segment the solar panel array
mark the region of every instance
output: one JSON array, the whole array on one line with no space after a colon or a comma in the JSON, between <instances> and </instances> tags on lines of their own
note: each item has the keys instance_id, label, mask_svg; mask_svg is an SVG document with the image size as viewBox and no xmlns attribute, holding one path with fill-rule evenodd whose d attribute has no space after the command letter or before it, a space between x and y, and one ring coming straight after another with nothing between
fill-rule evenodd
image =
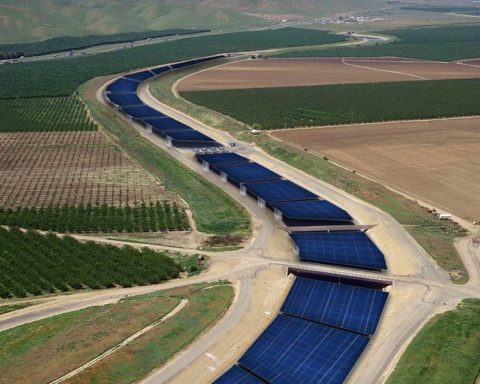
<instances>
[{"instance_id":1,"label":"solar panel array","mask_svg":"<svg viewBox=\"0 0 480 384\"><path fill-rule=\"evenodd\" d=\"M344 381L375 331L386 301L386 294L372 289L298 277L293 285L280 314L235 365L217 380L217 384L274 384L298 382L304 384L317 383L336 384ZM196 154L198 162L207 162L215 172L227 174L229 182L243 186L248 194L263 202L277 214L281 214L285 223L353 223L352 219L347 212L304 188L288 180L284 180L276 173L235 153ZM106 97L123 112L175 146L182 147L197 147L220 146L218 142L182 123L165 115L143 103L135 93L141 82L172 70L198 64L226 56L220 55L212 57L197 59L129 74L110 84L106 89ZM300 259L317 262L376 269L386 269L385 261L381 253L363 232L294 232L290 235L298 247Z\"/></svg>"},{"instance_id":2,"label":"solar panel array","mask_svg":"<svg viewBox=\"0 0 480 384\"><path fill-rule=\"evenodd\" d=\"M265 382L259 379L243 368L237 365L233 365L228 371L215 381L216 384L265 384Z\"/></svg>"},{"instance_id":3,"label":"solar panel array","mask_svg":"<svg viewBox=\"0 0 480 384\"><path fill-rule=\"evenodd\" d=\"M245 184L246 191L258 197L271 204L276 202L291 201L314 199L318 199L318 196L302 187L288 180L281 180L277 181L271 181L260 183Z\"/></svg>"},{"instance_id":4,"label":"solar panel array","mask_svg":"<svg viewBox=\"0 0 480 384\"><path fill-rule=\"evenodd\" d=\"M316 383L339 384L345 381L366 346L378 323L387 298L387 293L378 290L356 286L339 284L317 279L297 277L282 308L281 312L239 360L237 364L216 380L214 384L241 383L261 383L274 384L293 383L312 384Z\"/></svg>"},{"instance_id":5,"label":"solar panel array","mask_svg":"<svg viewBox=\"0 0 480 384\"><path fill-rule=\"evenodd\" d=\"M211 168L223 173L227 175L230 180L235 184L240 184L254 182L273 180L280 180L281 176L274 172L256 163L250 163L231 164L223 165L212 165Z\"/></svg>"},{"instance_id":6,"label":"solar panel array","mask_svg":"<svg viewBox=\"0 0 480 384\"><path fill-rule=\"evenodd\" d=\"M182 68L225 57L225 55L219 55L215 56L190 60L171 65L166 65L151 69L128 74L108 85L106 89L106 96L108 100L122 111L126 115L147 127L151 127L153 133L168 140L171 145L184 148L211 147L221 147L222 145L211 138L178 121L171 118L143 103L136 93L139 85L144 81L178 68Z\"/></svg>"},{"instance_id":7,"label":"solar panel array","mask_svg":"<svg viewBox=\"0 0 480 384\"><path fill-rule=\"evenodd\" d=\"M199 154L196 156L197 160L201 163L204 161L210 165L214 166L217 165L235 164L242 163L248 163L249 161L248 159L242 156L235 153L213 153L209 154Z\"/></svg>"},{"instance_id":8,"label":"solar panel array","mask_svg":"<svg viewBox=\"0 0 480 384\"><path fill-rule=\"evenodd\" d=\"M269 383L320 383L324 384L343 383L352 368L369 341L368 337L341 330L289 316L279 315L241 358L238 363Z\"/></svg>"},{"instance_id":9,"label":"solar panel array","mask_svg":"<svg viewBox=\"0 0 480 384\"><path fill-rule=\"evenodd\" d=\"M332 326L368 335L373 335L378 323L387 299L388 294L384 292L366 288L349 285L333 283L321 280L297 277L282 307L282 312L313 321Z\"/></svg>"},{"instance_id":10,"label":"solar panel array","mask_svg":"<svg viewBox=\"0 0 480 384\"><path fill-rule=\"evenodd\" d=\"M378 249L370 238L363 231L335 231L331 232L294 232L290 234L298 249L300 260L359 268L375 270L383 270L387 268L383 253Z\"/></svg>"},{"instance_id":11,"label":"solar panel array","mask_svg":"<svg viewBox=\"0 0 480 384\"><path fill-rule=\"evenodd\" d=\"M273 203L272 205L275 210L281 213L284 220L288 220L291 224L295 224L295 221L299 221L301 226L307 224L309 220L316 222L325 222L332 223L337 222L343 224L352 224L353 220L351 216L344 210L326 200L312 200L308 201L299 201L289 202Z\"/></svg>"}]
</instances>

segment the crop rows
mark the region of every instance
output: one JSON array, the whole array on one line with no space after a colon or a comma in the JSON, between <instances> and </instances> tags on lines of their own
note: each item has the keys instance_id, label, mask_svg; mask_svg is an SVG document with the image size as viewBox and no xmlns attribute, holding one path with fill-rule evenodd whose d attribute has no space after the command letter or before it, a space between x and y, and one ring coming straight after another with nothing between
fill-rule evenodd
<instances>
[{"instance_id":1,"label":"crop rows","mask_svg":"<svg viewBox=\"0 0 480 384\"><path fill-rule=\"evenodd\" d=\"M395 41L385 44L357 46L321 48L308 48L282 53L278 57L383 57L387 56L411 58L430 60L450 61L480 57L480 24L462 26L448 26L398 29L394 30L380 31L380 34L398 37Z\"/></svg>"},{"instance_id":2,"label":"crop rows","mask_svg":"<svg viewBox=\"0 0 480 384\"><path fill-rule=\"evenodd\" d=\"M131 207L129 205L122 207L109 206L105 204L98 206L87 205L71 206L54 207L6 209L0 208L0 224L12 227L28 228L59 232L140 232L189 229L189 225L185 210L169 202L142 204Z\"/></svg>"},{"instance_id":3,"label":"crop rows","mask_svg":"<svg viewBox=\"0 0 480 384\"><path fill-rule=\"evenodd\" d=\"M115 145L101 132L85 132L78 132L0 133L0 206L5 208L28 207L41 207L61 205L96 204L123 205L162 200L172 200L173 196L166 193L151 176L134 164L130 158Z\"/></svg>"},{"instance_id":4,"label":"crop rows","mask_svg":"<svg viewBox=\"0 0 480 384\"><path fill-rule=\"evenodd\" d=\"M225 52L230 52L268 48L318 45L343 41L344 37L322 31L303 29L285 28L280 30L268 31L242 32L218 35L196 37L126 49L89 56L26 63L6 64L0 66L0 98L68 96L72 95L79 85L94 77L111 74L147 66L151 66Z\"/></svg>"},{"instance_id":5,"label":"crop rows","mask_svg":"<svg viewBox=\"0 0 480 384\"><path fill-rule=\"evenodd\" d=\"M480 79L463 79L461 80L444 80L340 85L232 90L182 92L182 96L193 102L223 113L251 125L257 124L266 129L288 127L310 126L336 124L373 122L393 120L438 118L480 114Z\"/></svg>"},{"instance_id":6,"label":"crop rows","mask_svg":"<svg viewBox=\"0 0 480 384\"><path fill-rule=\"evenodd\" d=\"M14 229L8 230L0 227L0 294L1 298L18 297L24 297L30 294L37 295L75 289L93 288L91 289L109 288L117 286L128 287L135 285L140 285L158 283L164 280L177 277L181 269L179 265L171 258L164 254L147 249L137 250L131 247L120 248L108 245L100 245L92 242L81 243L70 237L61 238L53 234L43 235L33 231L26 233Z\"/></svg>"},{"instance_id":7,"label":"crop rows","mask_svg":"<svg viewBox=\"0 0 480 384\"><path fill-rule=\"evenodd\" d=\"M10 99L0 100L0 132L40 132L63 131L92 131L96 130L96 126L92 120L88 115L85 107L77 97L63 97L59 98L17 99Z\"/></svg>"}]
</instances>

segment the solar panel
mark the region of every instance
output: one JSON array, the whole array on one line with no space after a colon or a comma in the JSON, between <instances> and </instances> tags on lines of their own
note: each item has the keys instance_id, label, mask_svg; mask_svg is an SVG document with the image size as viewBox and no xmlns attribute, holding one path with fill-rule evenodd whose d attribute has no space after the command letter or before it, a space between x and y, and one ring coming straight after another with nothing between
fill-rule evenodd
<instances>
[{"instance_id":1,"label":"solar panel","mask_svg":"<svg viewBox=\"0 0 480 384\"><path fill-rule=\"evenodd\" d=\"M121 108L124 113L136 119L156 118L160 117L165 116L165 115L148 106L144 105L146 106L129 107Z\"/></svg>"},{"instance_id":2,"label":"solar panel","mask_svg":"<svg viewBox=\"0 0 480 384\"><path fill-rule=\"evenodd\" d=\"M343 383L367 344L369 339L365 336L280 314L241 358L239 364L269 383L274 384L294 383L311 384L338 384Z\"/></svg>"},{"instance_id":3,"label":"solar panel","mask_svg":"<svg viewBox=\"0 0 480 384\"><path fill-rule=\"evenodd\" d=\"M139 84L138 82L131 80L126 79L124 78L120 78L109 85L106 89L107 92L116 93L135 93Z\"/></svg>"},{"instance_id":4,"label":"solar panel","mask_svg":"<svg viewBox=\"0 0 480 384\"><path fill-rule=\"evenodd\" d=\"M121 94L123 93L115 93L111 94L106 95L110 101L114 104L120 106L136 106L143 105L143 103L139 97L135 94L127 93Z\"/></svg>"},{"instance_id":5,"label":"solar panel","mask_svg":"<svg viewBox=\"0 0 480 384\"><path fill-rule=\"evenodd\" d=\"M351 222L352 220L351 216L344 210L325 200L313 200L309 201L303 201L291 202L275 203L271 205L283 214L283 216L292 219L306 219L315 220L332 221Z\"/></svg>"},{"instance_id":6,"label":"solar panel","mask_svg":"<svg viewBox=\"0 0 480 384\"><path fill-rule=\"evenodd\" d=\"M211 167L214 168L218 171L226 174L230 180L237 184L249 182L253 182L269 180L276 180L281 179L281 176L274 172L256 163L242 163L240 164L235 164L216 166L216 165Z\"/></svg>"},{"instance_id":7,"label":"solar panel","mask_svg":"<svg viewBox=\"0 0 480 384\"><path fill-rule=\"evenodd\" d=\"M248 159L242 156L235 153L220 153L218 154L197 154L196 158L200 162L204 161L211 165L224 165L229 164L248 163L249 161Z\"/></svg>"},{"instance_id":8,"label":"solar panel","mask_svg":"<svg viewBox=\"0 0 480 384\"><path fill-rule=\"evenodd\" d=\"M214 141L213 139L207 136L202 133L192 129L193 130L170 131L165 134L173 140L186 141Z\"/></svg>"},{"instance_id":9,"label":"solar panel","mask_svg":"<svg viewBox=\"0 0 480 384\"><path fill-rule=\"evenodd\" d=\"M216 56L215 56L204 58L195 59L177 63L171 65L172 69L177 69L195 65L214 60L223 57L225 57L225 55L218 55Z\"/></svg>"},{"instance_id":10,"label":"solar panel","mask_svg":"<svg viewBox=\"0 0 480 384\"><path fill-rule=\"evenodd\" d=\"M297 277L282 307L282 312L309 320L368 335L373 335L379 321L388 296L387 293L377 290L349 285L333 283L321 280Z\"/></svg>"},{"instance_id":11,"label":"solar panel","mask_svg":"<svg viewBox=\"0 0 480 384\"><path fill-rule=\"evenodd\" d=\"M154 129L158 131L165 132L175 130L192 130L192 128L187 125L180 122L169 117L165 116L161 118L151 118L143 119L144 123L151 125Z\"/></svg>"},{"instance_id":12,"label":"solar panel","mask_svg":"<svg viewBox=\"0 0 480 384\"><path fill-rule=\"evenodd\" d=\"M287 201L304 200L319 198L314 194L292 182L287 180L280 180L278 181L273 181L245 184L246 190L250 193L262 199L268 203Z\"/></svg>"},{"instance_id":13,"label":"solar panel","mask_svg":"<svg viewBox=\"0 0 480 384\"><path fill-rule=\"evenodd\" d=\"M265 384L265 382L259 379L244 369L236 365L235 365L220 377L214 381L214 384Z\"/></svg>"},{"instance_id":14,"label":"solar panel","mask_svg":"<svg viewBox=\"0 0 480 384\"><path fill-rule=\"evenodd\" d=\"M158 67L150 70L156 75L159 75L163 73L167 72L171 70L168 66L160 66L162 67Z\"/></svg>"},{"instance_id":15,"label":"solar panel","mask_svg":"<svg viewBox=\"0 0 480 384\"><path fill-rule=\"evenodd\" d=\"M301 260L321 263L376 270L386 269L385 257L382 253L365 233L360 231L338 231L336 232L295 232L291 233L291 237L296 244L299 250L299 256Z\"/></svg>"},{"instance_id":16,"label":"solar panel","mask_svg":"<svg viewBox=\"0 0 480 384\"><path fill-rule=\"evenodd\" d=\"M155 74L148 70L144 71L138 72L132 74L126 75L123 77L125 78L133 80L138 80L136 81L142 82L146 80L155 76Z\"/></svg>"}]
</instances>

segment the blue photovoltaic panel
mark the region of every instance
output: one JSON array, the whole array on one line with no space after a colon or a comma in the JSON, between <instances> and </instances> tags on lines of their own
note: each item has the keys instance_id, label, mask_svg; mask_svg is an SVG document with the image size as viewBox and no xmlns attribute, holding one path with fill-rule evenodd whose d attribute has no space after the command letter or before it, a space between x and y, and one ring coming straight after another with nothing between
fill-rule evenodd
<instances>
[{"instance_id":1,"label":"blue photovoltaic panel","mask_svg":"<svg viewBox=\"0 0 480 384\"><path fill-rule=\"evenodd\" d=\"M216 55L218 56L214 56L205 58L196 59L177 63L171 65L172 69L177 69L186 67L206 62L214 60L223 57L225 57L225 55Z\"/></svg>"},{"instance_id":2,"label":"blue photovoltaic panel","mask_svg":"<svg viewBox=\"0 0 480 384\"><path fill-rule=\"evenodd\" d=\"M241 183L281 179L281 176L274 172L256 163L242 163L240 164L235 164L216 166L211 166L217 170L217 171L225 173L231 180L239 184Z\"/></svg>"},{"instance_id":3,"label":"blue photovoltaic panel","mask_svg":"<svg viewBox=\"0 0 480 384\"><path fill-rule=\"evenodd\" d=\"M162 117L164 118L147 119L143 119L144 123L151 125L156 131L165 132L176 130L194 130L187 125L177 121L169 117Z\"/></svg>"},{"instance_id":4,"label":"blue photovoltaic panel","mask_svg":"<svg viewBox=\"0 0 480 384\"><path fill-rule=\"evenodd\" d=\"M244 369L236 365L235 365L215 381L214 384L264 384L265 382L257 378Z\"/></svg>"},{"instance_id":5,"label":"blue photovoltaic panel","mask_svg":"<svg viewBox=\"0 0 480 384\"><path fill-rule=\"evenodd\" d=\"M126 114L136 119L155 118L166 116L161 113L150 107L145 105L145 106L132 107L128 107L122 108L122 111Z\"/></svg>"},{"instance_id":6,"label":"blue photovoltaic panel","mask_svg":"<svg viewBox=\"0 0 480 384\"><path fill-rule=\"evenodd\" d=\"M367 344L369 339L365 336L280 314L242 357L239 361L240 366L244 367L270 384L298 383L307 384L339 384L343 383Z\"/></svg>"},{"instance_id":7,"label":"blue photovoltaic panel","mask_svg":"<svg viewBox=\"0 0 480 384\"><path fill-rule=\"evenodd\" d=\"M121 94L123 93L114 93L110 94L107 94L108 99L114 104L115 104L119 106L136 106L143 105L143 103L140 99L136 94L127 93Z\"/></svg>"},{"instance_id":8,"label":"blue photovoltaic panel","mask_svg":"<svg viewBox=\"0 0 480 384\"><path fill-rule=\"evenodd\" d=\"M196 156L200 162L204 161L213 166L214 165L236 164L241 163L248 163L249 161L248 159L242 156L235 153L220 153L216 154L200 154Z\"/></svg>"},{"instance_id":9,"label":"blue photovoltaic panel","mask_svg":"<svg viewBox=\"0 0 480 384\"><path fill-rule=\"evenodd\" d=\"M281 212L283 216L293 219L305 219L331 221L352 221L351 216L344 210L325 200L313 200L309 201L302 201L278 203L272 204L272 206Z\"/></svg>"},{"instance_id":10,"label":"blue photovoltaic panel","mask_svg":"<svg viewBox=\"0 0 480 384\"><path fill-rule=\"evenodd\" d=\"M162 67L158 67L150 70L156 75L159 75L163 73L167 72L171 70L168 66L160 66Z\"/></svg>"},{"instance_id":11,"label":"blue photovoltaic panel","mask_svg":"<svg viewBox=\"0 0 480 384\"><path fill-rule=\"evenodd\" d=\"M138 82L130 80L123 78L122 78L115 81L108 86L107 86L106 90L107 92L118 93L135 93L139 84Z\"/></svg>"},{"instance_id":12,"label":"blue photovoltaic panel","mask_svg":"<svg viewBox=\"0 0 480 384\"><path fill-rule=\"evenodd\" d=\"M377 290L349 285L333 283L320 280L297 277L282 307L282 312L309 320L368 335L373 335L379 321L388 296L387 293Z\"/></svg>"},{"instance_id":13,"label":"blue photovoltaic panel","mask_svg":"<svg viewBox=\"0 0 480 384\"><path fill-rule=\"evenodd\" d=\"M173 139L171 140L180 141L203 141L208 142L215 141L202 133L195 130L181 130L179 131L172 131L166 132L166 136L167 136Z\"/></svg>"},{"instance_id":14,"label":"blue photovoltaic panel","mask_svg":"<svg viewBox=\"0 0 480 384\"><path fill-rule=\"evenodd\" d=\"M314 194L288 180L278 180L280 181L258 182L260 183L245 184L247 191L262 199L268 203L287 201L315 199L319 197Z\"/></svg>"},{"instance_id":15,"label":"blue photovoltaic panel","mask_svg":"<svg viewBox=\"0 0 480 384\"><path fill-rule=\"evenodd\" d=\"M144 71L126 75L123 77L129 79L133 80L136 80L140 82L142 82L146 80L155 76L155 74L148 70Z\"/></svg>"},{"instance_id":16,"label":"blue photovoltaic panel","mask_svg":"<svg viewBox=\"0 0 480 384\"><path fill-rule=\"evenodd\" d=\"M335 232L294 232L290 234L299 249L299 256L301 260L308 261L368 269L379 270L387 268L384 256L382 253L365 233L360 231L339 231Z\"/></svg>"}]
</instances>

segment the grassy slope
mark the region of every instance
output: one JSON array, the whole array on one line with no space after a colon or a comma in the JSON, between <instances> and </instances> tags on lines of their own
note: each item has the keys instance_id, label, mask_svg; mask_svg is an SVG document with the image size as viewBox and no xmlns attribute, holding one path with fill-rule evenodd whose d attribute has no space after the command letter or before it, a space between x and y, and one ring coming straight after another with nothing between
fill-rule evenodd
<instances>
[{"instance_id":1,"label":"grassy slope","mask_svg":"<svg viewBox=\"0 0 480 384\"><path fill-rule=\"evenodd\" d=\"M480 114L480 107L477 101L480 97L480 79L463 79L455 80L416 81L363 84L350 84L319 86L247 89L183 92L182 96L193 102L218 111L251 125L258 123L265 129L286 127L312 126L336 124L361 123L395 120L423 119L445 117L450 117Z\"/></svg>"},{"instance_id":2,"label":"grassy slope","mask_svg":"<svg viewBox=\"0 0 480 384\"><path fill-rule=\"evenodd\" d=\"M0 14L8 18L0 25L1 37L0 43L11 43L42 40L57 36L79 36L91 34L110 34L114 33L175 28L203 27L221 29L247 28L264 26L270 24L259 18L248 16L230 9L221 9L211 6L203 7L193 3L189 6L150 0L135 2L124 0L116 0L105 3L92 0L81 1L83 6L68 5L65 1L62 5L57 0L45 0L41 2L33 0L14 1L2 0L0 4Z\"/></svg>"},{"instance_id":3,"label":"grassy slope","mask_svg":"<svg viewBox=\"0 0 480 384\"><path fill-rule=\"evenodd\" d=\"M250 218L245 209L217 187L211 184L202 177L184 166L165 152L143 138L131 127L123 121L108 108L98 103L94 96L96 82L92 81L83 85L80 91L82 98L90 108L93 118L104 127L107 132L112 135L119 144L123 148L146 169L163 182L166 189L179 195L185 200L191 209L198 229L208 233L224 234L229 233L239 233L246 234L250 233Z\"/></svg>"},{"instance_id":4,"label":"grassy slope","mask_svg":"<svg viewBox=\"0 0 480 384\"><path fill-rule=\"evenodd\" d=\"M234 135L246 141L254 141L263 149L271 155L320 179L338 187L376 206L390 214L405 227L419 243L440 265L448 271L459 271L462 276L455 281L462 284L468 280L468 275L453 245L453 240L457 237L464 235L464 231L454 224L441 221L435 216L429 213L417 204L394 193L378 184L364 179L309 153L281 143L266 136L257 137L244 134L245 127L241 124L225 115L174 97L171 92L171 87L176 80L190 73L197 71L199 68L188 70L161 78L154 82L151 87L152 94L168 104L215 128L229 131Z\"/></svg>"},{"instance_id":5,"label":"grassy slope","mask_svg":"<svg viewBox=\"0 0 480 384\"><path fill-rule=\"evenodd\" d=\"M0 370L2 382L15 383L25 383L25 361L29 362L28 383L40 383L49 382L97 356L146 326L161 318L177 306L182 298L187 298L189 302L186 307L175 316L158 326L83 374L79 378L81 383L93 371L97 381L101 377L108 377L103 382L121 382L135 381L162 363L189 343L223 314L231 303L234 289L229 285L223 285L206 290L202 288L216 284L204 284L184 287L147 295L137 296L122 300L120 303L96 307L60 315L21 326L0 333ZM68 382L78 382L76 377Z\"/></svg>"},{"instance_id":6,"label":"grassy slope","mask_svg":"<svg viewBox=\"0 0 480 384\"><path fill-rule=\"evenodd\" d=\"M462 302L456 310L447 312L436 316L424 327L411 343L402 357L395 370L388 380L386 384L405 384L409 383L424 384L442 384L446 383L465 384L473 384L480 373L480 300L469 299Z\"/></svg>"},{"instance_id":7,"label":"grassy slope","mask_svg":"<svg viewBox=\"0 0 480 384\"><path fill-rule=\"evenodd\" d=\"M480 57L480 24L476 24L461 26L448 26L421 28L420 27L380 31L377 33L398 37L396 41L386 44L381 44L373 46L360 46L297 50L280 54L281 57L328 57L332 56L355 57L368 57L391 56L448 61L463 59ZM477 21L472 18L472 22Z\"/></svg>"},{"instance_id":8,"label":"grassy slope","mask_svg":"<svg viewBox=\"0 0 480 384\"><path fill-rule=\"evenodd\" d=\"M245 32L195 37L103 53L95 55L45 61L0 65L0 98L24 97L69 96L83 83L87 80L97 76L112 74L137 68L156 65L225 52L231 52L283 47L297 47L326 44L344 41L344 37L322 31L307 30L291 28L269 31Z\"/></svg>"},{"instance_id":9,"label":"grassy slope","mask_svg":"<svg viewBox=\"0 0 480 384\"><path fill-rule=\"evenodd\" d=\"M272 23L257 17L249 16L248 13L269 14L285 14L304 15L308 17L328 15L353 10L374 9L385 2L381 0L302 0L293 2L285 0L235 0L231 1L191 0L147 0L135 2L127 0L115 0L107 2L101 2L94 0L83 0L81 4L55 0L0 0L0 15L7 17L0 25L1 42L36 41L55 36L76 36L88 34L106 34L111 33L186 27L195 27L221 29L234 29L266 26ZM117 23L120 18L123 23Z\"/></svg>"},{"instance_id":10,"label":"grassy slope","mask_svg":"<svg viewBox=\"0 0 480 384\"><path fill-rule=\"evenodd\" d=\"M134 382L152 370L164 364L169 358L189 344L224 314L233 299L233 288L229 285L223 285L210 289L204 289L200 287L188 297L189 301L187 307L172 318L117 353L109 357L97 365L85 371L81 374L67 381L67 383L73 384L94 383L92 382L107 383Z\"/></svg>"}]
</instances>

